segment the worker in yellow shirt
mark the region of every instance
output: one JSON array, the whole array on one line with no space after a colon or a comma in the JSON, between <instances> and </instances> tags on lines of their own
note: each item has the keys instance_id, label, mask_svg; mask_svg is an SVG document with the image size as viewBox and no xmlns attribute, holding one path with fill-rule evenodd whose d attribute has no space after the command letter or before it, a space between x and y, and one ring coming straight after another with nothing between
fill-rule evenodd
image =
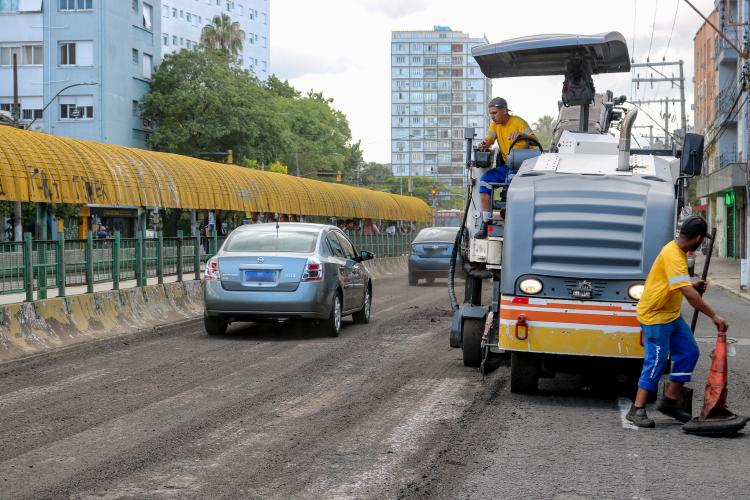
<instances>
[{"instance_id":1,"label":"worker in yellow shirt","mask_svg":"<svg viewBox=\"0 0 750 500\"><path fill-rule=\"evenodd\" d=\"M707 222L701 217L693 216L685 220L677 238L664 246L654 263L645 282L643 294L637 305L637 313L642 329L645 357L635 400L626 418L637 426L651 428L655 426L654 421L647 416L645 406L649 393L656 391L670 352L672 357L672 368L664 397L657 402L656 409L662 413L683 422L688 421L693 417L681 408L677 401L685 382L689 381L699 356L699 350L690 328L680 315L683 296L697 310L708 316L720 331L725 332L728 328L728 322L718 315L703 301L701 294L707 285L703 281L691 282L687 264L687 252L696 250L709 235Z\"/></svg>"},{"instance_id":2,"label":"worker in yellow shirt","mask_svg":"<svg viewBox=\"0 0 750 500\"><path fill-rule=\"evenodd\" d=\"M497 96L488 103L488 110L491 120L488 134L478 146L479 149L489 149L497 140L500 152L496 167L485 172L481 178L479 187L482 210L482 225L480 231L474 236L478 238L487 238L487 224L492 215L492 183L504 183L508 182L509 169L506 165L506 160L512 143L521 134L534 135L528 123L520 117L510 114L506 99ZM514 149L526 147L526 141L520 141L515 144Z\"/></svg>"}]
</instances>

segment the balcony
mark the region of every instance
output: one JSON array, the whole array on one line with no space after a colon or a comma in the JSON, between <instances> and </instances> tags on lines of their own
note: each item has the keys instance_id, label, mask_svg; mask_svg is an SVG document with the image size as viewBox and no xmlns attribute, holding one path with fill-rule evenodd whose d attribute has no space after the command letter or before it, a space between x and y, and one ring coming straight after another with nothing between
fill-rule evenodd
<instances>
[{"instance_id":1,"label":"balcony","mask_svg":"<svg viewBox=\"0 0 750 500\"><path fill-rule=\"evenodd\" d=\"M724 63L729 64L736 64L738 55L734 48L722 38L717 35L715 41L714 52L713 57L716 69L718 69L719 65ZM732 31L723 33L733 42L735 46L738 46L738 38L736 32L730 32Z\"/></svg>"},{"instance_id":2,"label":"balcony","mask_svg":"<svg viewBox=\"0 0 750 500\"><path fill-rule=\"evenodd\" d=\"M694 179L697 183L696 188L696 195L699 197L705 197L712 196L733 188L740 188L745 186L745 181L744 164L736 162L736 153L734 162L726 163L715 171L711 171L708 175L704 175ZM725 158L727 161L733 156L729 152ZM722 155L719 155L719 164L721 164Z\"/></svg>"},{"instance_id":3,"label":"balcony","mask_svg":"<svg viewBox=\"0 0 750 500\"><path fill-rule=\"evenodd\" d=\"M721 90L715 100L716 117L719 124L723 123L726 121L737 123L737 112L736 107L733 107L737 99L739 88L735 85L729 85Z\"/></svg>"}]
</instances>

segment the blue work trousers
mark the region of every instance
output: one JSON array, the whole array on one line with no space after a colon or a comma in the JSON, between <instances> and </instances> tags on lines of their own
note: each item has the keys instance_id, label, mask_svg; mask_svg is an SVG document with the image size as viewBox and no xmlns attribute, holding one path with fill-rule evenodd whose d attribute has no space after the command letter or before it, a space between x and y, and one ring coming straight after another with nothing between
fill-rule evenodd
<instances>
[{"instance_id":1,"label":"blue work trousers","mask_svg":"<svg viewBox=\"0 0 750 500\"><path fill-rule=\"evenodd\" d=\"M699 354L699 349L690 328L681 316L675 320L667 324L642 325L644 349L645 353L643 369L638 384L639 388L651 391L656 391L670 353L672 358L672 369L668 380L680 382L690 381L693 370L698 360Z\"/></svg>"}]
</instances>

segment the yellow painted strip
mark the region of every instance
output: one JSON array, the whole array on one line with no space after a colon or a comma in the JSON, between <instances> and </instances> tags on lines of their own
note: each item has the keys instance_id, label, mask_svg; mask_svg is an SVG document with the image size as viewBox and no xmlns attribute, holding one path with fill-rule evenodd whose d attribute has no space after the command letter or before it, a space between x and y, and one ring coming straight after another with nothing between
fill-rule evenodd
<instances>
[{"instance_id":1,"label":"yellow painted strip","mask_svg":"<svg viewBox=\"0 0 750 500\"><path fill-rule=\"evenodd\" d=\"M498 347L505 350L574 355L616 357L643 358L643 348L640 343L640 331L621 331L605 331L596 327L588 328L584 325L574 325L579 328L539 326L528 326L528 336L524 341L516 338L514 322L502 322L500 326L500 331Z\"/></svg>"}]
</instances>

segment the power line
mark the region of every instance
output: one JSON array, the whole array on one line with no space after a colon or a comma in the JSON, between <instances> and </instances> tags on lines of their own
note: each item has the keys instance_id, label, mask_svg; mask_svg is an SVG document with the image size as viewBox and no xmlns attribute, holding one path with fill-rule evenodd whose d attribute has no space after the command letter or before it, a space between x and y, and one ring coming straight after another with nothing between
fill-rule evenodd
<instances>
[{"instance_id":1,"label":"power line","mask_svg":"<svg viewBox=\"0 0 750 500\"><path fill-rule=\"evenodd\" d=\"M665 62L667 53L670 47L671 41L673 35L674 29L676 23L676 19L679 8L680 2L680 0L676 0L676 4L675 13L673 18L673 22L668 41L664 54L663 59Z\"/></svg>"},{"instance_id":2,"label":"power line","mask_svg":"<svg viewBox=\"0 0 750 500\"><path fill-rule=\"evenodd\" d=\"M650 55L652 48L655 31L655 23L657 18L658 4L658 0L655 0L654 5L655 5L654 12L654 17L652 25L652 31L647 58L647 61L650 61Z\"/></svg>"},{"instance_id":3,"label":"power line","mask_svg":"<svg viewBox=\"0 0 750 500\"><path fill-rule=\"evenodd\" d=\"M631 104L643 112L654 124L671 137L673 141L679 142L680 139L674 134L670 132L662 126L660 122L653 118L644 108L639 105L629 101L630 105Z\"/></svg>"},{"instance_id":4,"label":"power line","mask_svg":"<svg viewBox=\"0 0 750 500\"><path fill-rule=\"evenodd\" d=\"M633 29L633 35L631 47L631 62L634 62L635 48L635 43L637 27L637 6L638 0L634 0L634 6Z\"/></svg>"}]
</instances>

